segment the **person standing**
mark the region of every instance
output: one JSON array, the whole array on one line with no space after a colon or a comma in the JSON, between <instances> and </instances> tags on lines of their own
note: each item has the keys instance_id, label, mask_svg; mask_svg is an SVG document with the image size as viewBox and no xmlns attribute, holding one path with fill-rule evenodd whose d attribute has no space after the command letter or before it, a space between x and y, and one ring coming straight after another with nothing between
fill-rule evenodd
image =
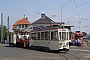
<instances>
[{"instance_id":1,"label":"person standing","mask_svg":"<svg viewBox=\"0 0 90 60\"><path fill-rule=\"evenodd\" d=\"M77 46L81 46L82 41L79 37L78 41Z\"/></svg>"}]
</instances>

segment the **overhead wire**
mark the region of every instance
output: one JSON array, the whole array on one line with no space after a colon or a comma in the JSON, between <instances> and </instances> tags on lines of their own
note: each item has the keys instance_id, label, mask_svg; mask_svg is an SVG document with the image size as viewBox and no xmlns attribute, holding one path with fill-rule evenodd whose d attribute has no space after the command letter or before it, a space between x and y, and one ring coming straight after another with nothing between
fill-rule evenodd
<instances>
[{"instance_id":1,"label":"overhead wire","mask_svg":"<svg viewBox=\"0 0 90 60\"><path fill-rule=\"evenodd\" d=\"M80 14L86 13L86 12L90 11L90 9L80 13L79 12L77 8L82 6L88 3L90 3L90 1L89 1L78 6L76 6L76 2L74 0L75 6L73 9L77 9L77 13L79 13L70 17L65 18L64 20L67 19L74 17L78 15L79 15L79 19L81 19L80 16ZM69 10L68 11L69 13ZM65 13L65 12L64 11L64 13ZM86 20L87 20L87 19L86 18Z\"/></svg>"},{"instance_id":2,"label":"overhead wire","mask_svg":"<svg viewBox=\"0 0 90 60\"><path fill-rule=\"evenodd\" d=\"M82 14L87 12L90 11L90 9L87 10L80 13L78 14ZM69 18L68 19L78 15L77 13L76 15L74 15L70 17L65 18L65 19Z\"/></svg>"},{"instance_id":3,"label":"overhead wire","mask_svg":"<svg viewBox=\"0 0 90 60\"><path fill-rule=\"evenodd\" d=\"M76 4L75 0L74 1L74 2L77 12L79 16L79 20L80 19L80 15Z\"/></svg>"},{"instance_id":4,"label":"overhead wire","mask_svg":"<svg viewBox=\"0 0 90 60\"><path fill-rule=\"evenodd\" d=\"M82 4L76 7L78 8L89 3L90 3L90 1L87 2ZM75 9L77 8L75 7L73 8L68 10L62 13L63 14ZM60 15L62 14L57 14Z\"/></svg>"},{"instance_id":5,"label":"overhead wire","mask_svg":"<svg viewBox=\"0 0 90 60\"><path fill-rule=\"evenodd\" d=\"M64 6L53 15L54 16L57 14L65 7L69 4L71 0L69 0Z\"/></svg>"},{"instance_id":6,"label":"overhead wire","mask_svg":"<svg viewBox=\"0 0 90 60\"><path fill-rule=\"evenodd\" d=\"M79 22L79 29L80 31L80 27L82 26L80 26L82 22L81 21L80 15L76 4L75 0L74 1L74 3L78 14L80 22L79 20L78 24Z\"/></svg>"}]
</instances>

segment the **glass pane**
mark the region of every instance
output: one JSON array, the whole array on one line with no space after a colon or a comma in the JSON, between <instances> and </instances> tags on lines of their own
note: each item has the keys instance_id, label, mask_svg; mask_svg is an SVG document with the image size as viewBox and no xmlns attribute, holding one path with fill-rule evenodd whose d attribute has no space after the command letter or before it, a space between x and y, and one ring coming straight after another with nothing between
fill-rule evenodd
<instances>
[{"instance_id":1,"label":"glass pane","mask_svg":"<svg viewBox=\"0 0 90 60\"><path fill-rule=\"evenodd\" d=\"M40 32L37 33L38 39L39 41L40 39Z\"/></svg>"},{"instance_id":2,"label":"glass pane","mask_svg":"<svg viewBox=\"0 0 90 60\"><path fill-rule=\"evenodd\" d=\"M48 40L49 38L48 32L45 32L45 40Z\"/></svg>"},{"instance_id":3,"label":"glass pane","mask_svg":"<svg viewBox=\"0 0 90 60\"><path fill-rule=\"evenodd\" d=\"M66 38L66 32L62 32L62 39L65 40Z\"/></svg>"},{"instance_id":4,"label":"glass pane","mask_svg":"<svg viewBox=\"0 0 90 60\"><path fill-rule=\"evenodd\" d=\"M67 38L66 38L68 41L68 31L67 34Z\"/></svg>"},{"instance_id":5,"label":"glass pane","mask_svg":"<svg viewBox=\"0 0 90 60\"><path fill-rule=\"evenodd\" d=\"M61 41L61 32L59 32L60 39Z\"/></svg>"},{"instance_id":6,"label":"glass pane","mask_svg":"<svg viewBox=\"0 0 90 60\"><path fill-rule=\"evenodd\" d=\"M51 32L51 40L54 40L54 32Z\"/></svg>"},{"instance_id":7,"label":"glass pane","mask_svg":"<svg viewBox=\"0 0 90 60\"><path fill-rule=\"evenodd\" d=\"M44 40L44 32L41 32L41 40Z\"/></svg>"},{"instance_id":8,"label":"glass pane","mask_svg":"<svg viewBox=\"0 0 90 60\"><path fill-rule=\"evenodd\" d=\"M58 31L55 31L55 40L59 40L58 37Z\"/></svg>"}]
</instances>

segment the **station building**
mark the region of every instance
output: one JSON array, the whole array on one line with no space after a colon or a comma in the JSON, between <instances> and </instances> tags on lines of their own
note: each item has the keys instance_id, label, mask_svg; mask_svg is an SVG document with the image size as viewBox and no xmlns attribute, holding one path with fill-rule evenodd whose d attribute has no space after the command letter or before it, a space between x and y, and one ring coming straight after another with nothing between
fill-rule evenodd
<instances>
[{"instance_id":1,"label":"station building","mask_svg":"<svg viewBox=\"0 0 90 60\"><path fill-rule=\"evenodd\" d=\"M60 25L64 27L69 29L71 32L71 27L75 27L74 26L69 24L65 24L64 22L56 22L45 15L45 13L41 13L41 17L37 20L34 22L33 23L29 22L28 18L24 18L21 20L19 20L13 25L12 30L13 28L13 32L21 31L21 30L29 32L35 27L41 26L45 26L56 25Z\"/></svg>"}]
</instances>

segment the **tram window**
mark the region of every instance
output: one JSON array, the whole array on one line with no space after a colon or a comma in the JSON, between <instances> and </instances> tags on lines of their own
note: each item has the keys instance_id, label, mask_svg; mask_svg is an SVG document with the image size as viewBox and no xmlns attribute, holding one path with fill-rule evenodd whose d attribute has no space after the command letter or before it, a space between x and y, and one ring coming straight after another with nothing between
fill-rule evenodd
<instances>
[{"instance_id":1,"label":"tram window","mask_svg":"<svg viewBox=\"0 0 90 60\"><path fill-rule=\"evenodd\" d=\"M36 33L31 33L31 39L36 40L37 38L37 37Z\"/></svg>"},{"instance_id":2,"label":"tram window","mask_svg":"<svg viewBox=\"0 0 90 60\"><path fill-rule=\"evenodd\" d=\"M54 32L51 32L51 40L55 40L54 39L55 35L54 37Z\"/></svg>"},{"instance_id":3,"label":"tram window","mask_svg":"<svg viewBox=\"0 0 90 60\"><path fill-rule=\"evenodd\" d=\"M66 32L62 32L62 39L65 40L66 38Z\"/></svg>"},{"instance_id":4,"label":"tram window","mask_svg":"<svg viewBox=\"0 0 90 60\"><path fill-rule=\"evenodd\" d=\"M49 38L49 33L48 32L49 31L45 32L45 40L48 40Z\"/></svg>"},{"instance_id":5,"label":"tram window","mask_svg":"<svg viewBox=\"0 0 90 60\"><path fill-rule=\"evenodd\" d=\"M67 41L69 39L68 36L68 31L67 34Z\"/></svg>"},{"instance_id":6,"label":"tram window","mask_svg":"<svg viewBox=\"0 0 90 60\"><path fill-rule=\"evenodd\" d=\"M41 32L41 40L44 40L44 32Z\"/></svg>"},{"instance_id":7,"label":"tram window","mask_svg":"<svg viewBox=\"0 0 90 60\"><path fill-rule=\"evenodd\" d=\"M60 38L61 41L61 32L59 32Z\"/></svg>"},{"instance_id":8,"label":"tram window","mask_svg":"<svg viewBox=\"0 0 90 60\"><path fill-rule=\"evenodd\" d=\"M58 40L58 31L55 31L55 40Z\"/></svg>"},{"instance_id":9,"label":"tram window","mask_svg":"<svg viewBox=\"0 0 90 60\"><path fill-rule=\"evenodd\" d=\"M37 33L38 39L39 41L40 39L40 32Z\"/></svg>"}]
</instances>

